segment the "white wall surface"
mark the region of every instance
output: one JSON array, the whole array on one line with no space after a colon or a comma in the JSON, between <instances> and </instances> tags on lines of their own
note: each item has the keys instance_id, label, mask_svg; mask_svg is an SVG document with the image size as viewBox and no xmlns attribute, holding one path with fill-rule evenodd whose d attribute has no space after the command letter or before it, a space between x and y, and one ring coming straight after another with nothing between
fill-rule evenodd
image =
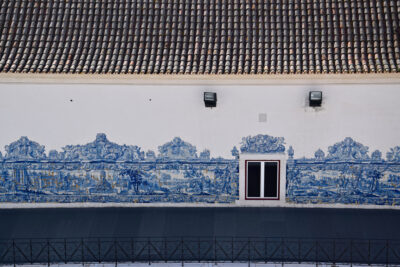
<instances>
[{"instance_id":1,"label":"white wall surface","mask_svg":"<svg viewBox=\"0 0 400 267\"><path fill-rule=\"evenodd\" d=\"M110 140L117 143L141 146L145 151L149 149L157 151L157 147L177 136L197 146L199 152L206 148L211 149L211 156L231 157L230 151L234 145L239 146L242 137L249 135L266 134L285 137L287 146L292 145L295 151L295 158L312 156L317 149L322 148L326 153L327 147L349 136L370 147L370 152L378 148L385 154L389 148L400 144L400 84L363 84L295 85L173 85L82 84L50 83L37 84L19 83L0 83L0 151L5 154L4 146L16 140L21 136L25 136L46 146L46 151L57 149L69 144L83 144L94 140L96 133L105 132ZM307 100L309 90L322 90L324 98L322 107L318 109L309 108ZM203 91L213 91L218 93L217 107L212 109L203 107ZM267 113L267 122L258 122L260 113Z\"/></svg>"}]
</instances>

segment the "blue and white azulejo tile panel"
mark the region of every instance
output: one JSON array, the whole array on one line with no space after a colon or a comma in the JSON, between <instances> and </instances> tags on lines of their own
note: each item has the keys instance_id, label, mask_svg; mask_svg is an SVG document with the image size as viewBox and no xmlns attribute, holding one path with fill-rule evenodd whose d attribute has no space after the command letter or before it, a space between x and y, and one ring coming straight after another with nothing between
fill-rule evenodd
<instances>
[{"instance_id":1,"label":"blue and white azulejo tile panel","mask_svg":"<svg viewBox=\"0 0 400 267\"><path fill-rule=\"evenodd\" d=\"M198 153L197 148L178 137L158 147L158 152L152 151L144 152L139 146L129 145L119 145L108 140L105 134L98 134L93 142L83 145L67 145L60 151L52 150L46 155L45 147L24 136L5 147L5 155L0 154L0 203L82 203L86 202L109 203L234 203L239 197L239 150L244 153L282 153L287 151L288 159L286 169L286 202L296 204L347 204L400 205L400 147L393 147L386 155L386 160L382 156L382 152L377 150L369 154L368 147L349 138L332 145L326 153L320 149L316 151L313 158L294 158L294 150L291 145L286 151L284 138L265 135L248 136L243 138L239 149L235 146L231 150L233 158L211 158L207 149Z\"/></svg>"},{"instance_id":2,"label":"blue and white azulejo tile panel","mask_svg":"<svg viewBox=\"0 0 400 267\"><path fill-rule=\"evenodd\" d=\"M293 151L288 161L287 168L286 201L290 203L313 204L356 204L360 205L364 204L375 205L400 205L400 147L393 147L387 154L385 159L382 158L382 152L377 150L368 155L368 147L361 144L348 137L343 140L329 147L327 155L320 149L315 152L315 157L310 159L293 159Z\"/></svg>"},{"instance_id":3,"label":"blue and white azulejo tile panel","mask_svg":"<svg viewBox=\"0 0 400 267\"><path fill-rule=\"evenodd\" d=\"M237 199L238 193L238 162L236 154L234 159L210 158L210 151L206 150L201 152L198 157L196 147L184 141L178 137L159 147L158 155L153 151L143 152L139 146L121 145L109 141L105 134L98 134L94 142L83 145L68 145L60 152L53 150L46 155L44 146L23 137L7 146L5 156L0 159L0 202L27 202L31 203L50 202L63 203L76 202L130 203L187 202L194 203L198 202L207 203L230 203Z\"/></svg>"}]
</instances>

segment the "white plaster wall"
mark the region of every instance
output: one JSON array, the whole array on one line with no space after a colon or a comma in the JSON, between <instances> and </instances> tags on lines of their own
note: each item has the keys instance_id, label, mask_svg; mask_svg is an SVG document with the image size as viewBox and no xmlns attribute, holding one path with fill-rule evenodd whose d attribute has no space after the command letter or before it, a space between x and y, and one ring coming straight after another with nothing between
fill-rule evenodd
<instances>
[{"instance_id":1,"label":"white plaster wall","mask_svg":"<svg viewBox=\"0 0 400 267\"><path fill-rule=\"evenodd\" d=\"M400 84L376 84L278 85L167 85L87 84L45 83L41 84L15 83L0 83L0 150L5 153L4 146L16 140L21 136L25 136L46 146L46 151L53 149L59 150L67 144L83 144L94 140L96 133L105 132L111 141L121 144L139 145L145 150L151 149L157 151L157 147L177 136L197 146L199 151L207 148L211 150L211 156L231 157L230 151L234 145L239 146L242 136L261 134L285 137L287 145L292 145L295 151L295 158L306 156L311 157L318 148L322 148L326 153L327 147L349 136L370 147L370 152L378 148L385 154L389 148L400 144ZM316 109L307 107L308 90L322 90L324 97L322 108ZM218 95L217 107L213 109L203 107L203 91L215 91ZM259 113L267 113L267 122L258 122Z\"/></svg>"}]
</instances>

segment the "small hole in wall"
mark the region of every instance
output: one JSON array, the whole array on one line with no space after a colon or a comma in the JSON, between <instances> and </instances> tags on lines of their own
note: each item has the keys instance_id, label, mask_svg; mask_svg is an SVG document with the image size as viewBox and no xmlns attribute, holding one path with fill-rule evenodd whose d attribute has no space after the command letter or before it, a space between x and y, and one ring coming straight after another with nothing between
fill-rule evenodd
<instances>
[{"instance_id":1,"label":"small hole in wall","mask_svg":"<svg viewBox=\"0 0 400 267\"><path fill-rule=\"evenodd\" d=\"M71 102L73 102L73 99L68 100Z\"/></svg>"},{"instance_id":2,"label":"small hole in wall","mask_svg":"<svg viewBox=\"0 0 400 267\"><path fill-rule=\"evenodd\" d=\"M150 97L149 101L151 102L152 100Z\"/></svg>"}]
</instances>

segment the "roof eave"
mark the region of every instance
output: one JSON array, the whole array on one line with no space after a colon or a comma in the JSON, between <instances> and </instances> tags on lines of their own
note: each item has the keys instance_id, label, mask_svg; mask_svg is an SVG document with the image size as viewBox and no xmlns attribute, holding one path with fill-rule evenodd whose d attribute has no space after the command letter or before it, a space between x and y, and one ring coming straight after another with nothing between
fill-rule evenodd
<instances>
[{"instance_id":1,"label":"roof eave","mask_svg":"<svg viewBox=\"0 0 400 267\"><path fill-rule=\"evenodd\" d=\"M230 84L234 85L247 84L261 85L276 84L387 84L400 83L400 73L384 73L344 74L258 74L254 75L248 74L239 75L235 74L60 74L38 73L0 73L0 83L51 83L74 84L166 84L173 85L177 84L181 85L186 84Z\"/></svg>"}]
</instances>

